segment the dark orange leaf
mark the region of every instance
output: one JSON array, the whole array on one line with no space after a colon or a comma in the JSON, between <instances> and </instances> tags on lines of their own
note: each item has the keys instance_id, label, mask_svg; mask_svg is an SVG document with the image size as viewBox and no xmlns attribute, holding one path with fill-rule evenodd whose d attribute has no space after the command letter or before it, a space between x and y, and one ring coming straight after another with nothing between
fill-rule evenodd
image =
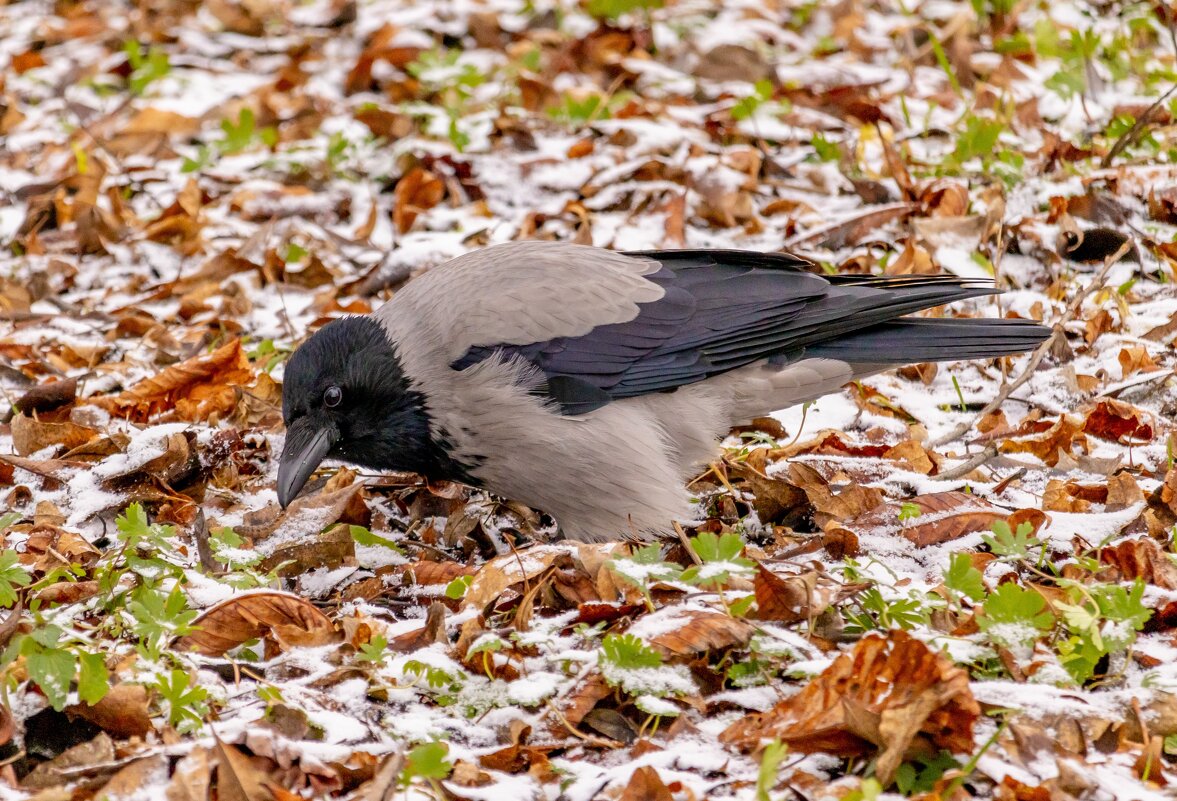
<instances>
[{"instance_id":1,"label":"dark orange leaf","mask_svg":"<svg viewBox=\"0 0 1177 801\"><path fill-rule=\"evenodd\" d=\"M902 630L892 630L885 636L871 636L861 640L850 654L844 654L798 693L763 713L754 713L735 722L722 733L721 741L746 751L755 750L764 739L779 738L795 750L807 753L826 752L841 756L861 755L879 748L876 774L887 784L905 756L935 753L940 748L959 753L973 747L973 727L981 711L969 688L968 673Z\"/></svg>"},{"instance_id":2,"label":"dark orange leaf","mask_svg":"<svg viewBox=\"0 0 1177 801\"><path fill-rule=\"evenodd\" d=\"M193 622L198 630L176 640L172 646L178 650L192 650L207 656L219 656L248 641L269 635L286 646L321 645L337 640L337 634L333 624L323 613L307 600L295 595L273 591L260 591L231 598L208 609Z\"/></svg>"}]
</instances>

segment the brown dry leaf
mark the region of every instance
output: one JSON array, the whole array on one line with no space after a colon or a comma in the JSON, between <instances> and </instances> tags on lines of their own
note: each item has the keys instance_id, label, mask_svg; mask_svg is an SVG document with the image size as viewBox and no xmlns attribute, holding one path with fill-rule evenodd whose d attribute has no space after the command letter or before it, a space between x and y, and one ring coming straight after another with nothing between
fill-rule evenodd
<instances>
[{"instance_id":1,"label":"brown dry leaf","mask_svg":"<svg viewBox=\"0 0 1177 801\"><path fill-rule=\"evenodd\" d=\"M265 785L265 777L254 765L248 757L233 745L224 743L217 736L215 750L217 768L216 775L217 801L272 801L272 795Z\"/></svg>"},{"instance_id":2,"label":"brown dry leaf","mask_svg":"<svg viewBox=\"0 0 1177 801\"><path fill-rule=\"evenodd\" d=\"M670 790L653 767L646 765L638 768L633 772L622 794L618 797L617 801L673 801L674 797Z\"/></svg>"},{"instance_id":3,"label":"brown dry leaf","mask_svg":"<svg viewBox=\"0 0 1177 801\"><path fill-rule=\"evenodd\" d=\"M101 552L82 536L54 525L36 523L28 530L24 553L19 554L21 563L31 567L36 574L44 575L57 568L68 567L72 564L88 566L96 562L101 556Z\"/></svg>"},{"instance_id":4,"label":"brown dry leaf","mask_svg":"<svg viewBox=\"0 0 1177 801\"><path fill-rule=\"evenodd\" d=\"M428 609L425 623L421 628L398 635L388 642L388 648L394 652L407 653L438 643L448 642L445 626L446 614L447 609L444 604L435 601Z\"/></svg>"},{"instance_id":5,"label":"brown dry leaf","mask_svg":"<svg viewBox=\"0 0 1177 801\"><path fill-rule=\"evenodd\" d=\"M68 715L88 721L115 737L122 739L133 737L144 737L153 730L149 706L149 698L147 690L144 686L135 684L117 684L112 687L100 701L92 706L84 703L67 707L66 711Z\"/></svg>"},{"instance_id":6,"label":"brown dry leaf","mask_svg":"<svg viewBox=\"0 0 1177 801\"><path fill-rule=\"evenodd\" d=\"M1052 423L1048 421L1032 421L1022 425L1010 436L1002 440L998 446L1000 453L1030 453L1051 467L1058 464L1061 454L1070 454L1075 444L1083 444L1078 422L1069 415L1063 415Z\"/></svg>"},{"instance_id":7,"label":"brown dry leaf","mask_svg":"<svg viewBox=\"0 0 1177 801\"><path fill-rule=\"evenodd\" d=\"M68 421L54 422L40 420L33 416L18 413L13 418L11 424L13 447L19 455L26 456L51 446L62 445L69 451L83 446L99 434L97 430Z\"/></svg>"},{"instance_id":8,"label":"brown dry leaf","mask_svg":"<svg viewBox=\"0 0 1177 801\"><path fill-rule=\"evenodd\" d=\"M791 623L813 619L826 610L832 602L842 596L846 588L834 584L815 570L791 576L780 576L759 563L757 573L753 583L756 600L756 619Z\"/></svg>"},{"instance_id":9,"label":"brown dry leaf","mask_svg":"<svg viewBox=\"0 0 1177 801\"><path fill-rule=\"evenodd\" d=\"M158 375L146 379L117 395L95 398L90 401L115 414L142 421L172 411L181 420L206 420L213 414L227 414L235 408L237 401L237 388L253 384L254 376L240 340L232 340L211 353L199 355L167 368Z\"/></svg>"},{"instance_id":10,"label":"brown dry leaf","mask_svg":"<svg viewBox=\"0 0 1177 801\"><path fill-rule=\"evenodd\" d=\"M550 710L548 716L548 730L554 735L561 738L569 736L568 726L578 726L583 719L600 701L613 695L614 691L600 674L594 671L581 681L567 694L561 697Z\"/></svg>"},{"instance_id":11,"label":"brown dry leaf","mask_svg":"<svg viewBox=\"0 0 1177 801\"><path fill-rule=\"evenodd\" d=\"M334 569L349 563L355 563L355 542L347 525L334 527L323 533L305 540L300 539L274 549L260 564L261 570L277 570L281 576L296 576L318 568Z\"/></svg>"},{"instance_id":12,"label":"brown dry leaf","mask_svg":"<svg viewBox=\"0 0 1177 801\"><path fill-rule=\"evenodd\" d=\"M265 34L266 15L258 13L266 8L266 3L247 2L247 0L206 0L204 5L208 10L225 29L234 33L256 37ZM269 4L276 12L277 4Z\"/></svg>"},{"instance_id":13,"label":"brown dry leaf","mask_svg":"<svg viewBox=\"0 0 1177 801\"><path fill-rule=\"evenodd\" d=\"M941 456L927 449L914 439L908 439L890 448L883 454L884 458L897 462L902 466L915 472L927 475L934 475L939 471Z\"/></svg>"},{"instance_id":14,"label":"brown dry leaf","mask_svg":"<svg viewBox=\"0 0 1177 801\"><path fill-rule=\"evenodd\" d=\"M198 746L177 762L171 779L165 791L166 801L208 801L212 767L209 750Z\"/></svg>"},{"instance_id":15,"label":"brown dry leaf","mask_svg":"<svg viewBox=\"0 0 1177 801\"><path fill-rule=\"evenodd\" d=\"M1093 345L1102 334L1111 330L1115 324L1115 320L1111 314L1105 309L1100 309L1092 317L1085 319L1085 340L1088 346Z\"/></svg>"},{"instance_id":16,"label":"brown dry leaf","mask_svg":"<svg viewBox=\"0 0 1177 801\"><path fill-rule=\"evenodd\" d=\"M20 783L22 789L57 788L74 781L87 770L108 764L115 760L115 750L113 741L104 731L92 739L67 749L53 758L37 765Z\"/></svg>"},{"instance_id":17,"label":"brown dry leaf","mask_svg":"<svg viewBox=\"0 0 1177 801\"><path fill-rule=\"evenodd\" d=\"M76 471L90 467L86 462L66 459L53 459L37 460L14 455L0 453L0 462L28 471L45 479L45 489L56 489L62 484Z\"/></svg>"},{"instance_id":18,"label":"brown dry leaf","mask_svg":"<svg viewBox=\"0 0 1177 801\"><path fill-rule=\"evenodd\" d=\"M49 411L70 404L75 400L77 389L77 379L64 379L34 386L30 388L13 403L13 408L24 414Z\"/></svg>"},{"instance_id":19,"label":"brown dry leaf","mask_svg":"<svg viewBox=\"0 0 1177 801\"><path fill-rule=\"evenodd\" d=\"M1101 401L1088 413L1083 425L1082 431L1102 439L1125 444L1129 442L1150 442L1154 435L1154 427L1147 419L1147 413L1119 400L1107 399Z\"/></svg>"},{"instance_id":20,"label":"brown dry leaf","mask_svg":"<svg viewBox=\"0 0 1177 801\"><path fill-rule=\"evenodd\" d=\"M172 646L179 650L192 650L207 656L222 656L228 651L250 640L269 635L286 647L323 645L337 640L338 636L332 623L322 612L307 600L292 594L274 591L258 591L228 599L206 610L193 622L198 630L176 640Z\"/></svg>"},{"instance_id":21,"label":"brown dry leaf","mask_svg":"<svg viewBox=\"0 0 1177 801\"><path fill-rule=\"evenodd\" d=\"M969 195L967 186L957 181L949 179L937 179L925 186L920 194L919 201L923 207L925 214L931 217L959 217L967 213L969 204Z\"/></svg>"},{"instance_id":22,"label":"brown dry leaf","mask_svg":"<svg viewBox=\"0 0 1177 801\"><path fill-rule=\"evenodd\" d=\"M30 70L45 66L46 62L41 52L37 50L28 50L20 53L13 54L10 60L10 67L15 74L21 75Z\"/></svg>"},{"instance_id":23,"label":"brown dry leaf","mask_svg":"<svg viewBox=\"0 0 1177 801\"><path fill-rule=\"evenodd\" d=\"M814 521L821 528L832 522L838 523L856 517L877 507L883 500L883 493L879 489L858 484L851 484L842 488L836 493L818 472L807 465L797 462L789 465L787 472L787 481L802 490L815 510Z\"/></svg>"},{"instance_id":24,"label":"brown dry leaf","mask_svg":"<svg viewBox=\"0 0 1177 801\"><path fill-rule=\"evenodd\" d=\"M192 446L196 437L193 432L187 436L180 432L172 432L156 442L163 446L163 453L144 462L131 464L118 472L106 474L103 483L104 487L112 489L125 486L129 481L146 477L156 478L166 484L170 484L199 466ZM188 436L193 437L191 443Z\"/></svg>"},{"instance_id":25,"label":"brown dry leaf","mask_svg":"<svg viewBox=\"0 0 1177 801\"><path fill-rule=\"evenodd\" d=\"M1162 369L1153 359L1144 345L1134 345L1122 348L1119 353L1117 359L1121 367L1122 373L1121 378L1125 379L1138 372L1151 372Z\"/></svg>"},{"instance_id":26,"label":"brown dry leaf","mask_svg":"<svg viewBox=\"0 0 1177 801\"><path fill-rule=\"evenodd\" d=\"M479 572L477 568L455 562L419 561L403 567L403 575L415 584L422 585L447 585L458 577L475 575Z\"/></svg>"},{"instance_id":27,"label":"brown dry leaf","mask_svg":"<svg viewBox=\"0 0 1177 801\"><path fill-rule=\"evenodd\" d=\"M690 610L685 613L672 613L676 628L659 634L650 640L650 644L668 657L690 657L709 652L747 645L755 629L749 624L724 613L701 610Z\"/></svg>"},{"instance_id":28,"label":"brown dry leaf","mask_svg":"<svg viewBox=\"0 0 1177 801\"><path fill-rule=\"evenodd\" d=\"M1177 466L1170 468L1166 475L1163 483L1159 490L1160 501L1164 504L1171 513L1177 515Z\"/></svg>"},{"instance_id":29,"label":"brown dry leaf","mask_svg":"<svg viewBox=\"0 0 1177 801\"><path fill-rule=\"evenodd\" d=\"M1132 475L1126 472L1121 472L1110 477L1107 484L1107 496L1105 500L1105 512L1119 511L1144 502L1145 498L1142 490Z\"/></svg>"},{"instance_id":30,"label":"brown dry leaf","mask_svg":"<svg viewBox=\"0 0 1177 801\"><path fill-rule=\"evenodd\" d=\"M130 798L141 792L147 787L158 786L168 779L170 763L166 754L156 753L136 759L118 770L103 786L99 792L97 798Z\"/></svg>"},{"instance_id":31,"label":"brown dry leaf","mask_svg":"<svg viewBox=\"0 0 1177 801\"><path fill-rule=\"evenodd\" d=\"M1106 497L1106 488L1102 487L1087 488L1074 482L1055 479L1050 479L1043 493L1042 507L1044 510L1071 513L1084 513L1090 511L1092 503L1102 503ZM1094 495L1088 489L1097 491Z\"/></svg>"},{"instance_id":32,"label":"brown dry leaf","mask_svg":"<svg viewBox=\"0 0 1177 801\"><path fill-rule=\"evenodd\" d=\"M848 527L859 532L882 533L896 531L920 548L957 539L971 533L990 530L993 522L1005 518L1008 513L974 494L957 491L950 491L912 497L902 502L888 502L844 524ZM900 521L900 514L907 503L918 507L919 515Z\"/></svg>"},{"instance_id":33,"label":"brown dry leaf","mask_svg":"<svg viewBox=\"0 0 1177 801\"><path fill-rule=\"evenodd\" d=\"M1109 566L1110 570L1102 571L1099 575L1100 581L1112 581L1140 579L1147 583L1169 590L1177 589L1177 567L1156 542L1150 539L1134 539L1121 542L1114 546L1100 548L1099 558L1102 563Z\"/></svg>"},{"instance_id":34,"label":"brown dry leaf","mask_svg":"<svg viewBox=\"0 0 1177 801\"><path fill-rule=\"evenodd\" d=\"M928 251L917 243L913 237L909 237L906 241L900 255L886 267L885 274L890 275L927 275L939 273L939 269Z\"/></svg>"},{"instance_id":35,"label":"brown dry leaf","mask_svg":"<svg viewBox=\"0 0 1177 801\"><path fill-rule=\"evenodd\" d=\"M1166 323L1154 327L1142 335L1142 338L1152 341L1171 344L1175 335L1177 335L1177 312L1174 312Z\"/></svg>"},{"instance_id":36,"label":"brown dry leaf","mask_svg":"<svg viewBox=\"0 0 1177 801\"><path fill-rule=\"evenodd\" d=\"M499 597L508 588L516 584L535 581L559 559L569 557L569 549L555 545L543 545L528 549L522 557L511 554L497 558L483 565L477 572L462 602L462 608L482 608Z\"/></svg>"},{"instance_id":37,"label":"brown dry leaf","mask_svg":"<svg viewBox=\"0 0 1177 801\"><path fill-rule=\"evenodd\" d=\"M807 753L824 752L842 756L865 754L874 746L881 750L875 768L880 780L889 784L904 756L931 755L941 748L958 753L973 748L973 726L981 711L972 695L967 672L901 630L892 630L885 636L871 636L861 640L850 654L843 654L796 695L781 702L767 712L751 714L733 723L721 735L721 741L746 751L756 750L764 739L778 737L795 750Z\"/></svg>"},{"instance_id":38,"label":"brown dry leaf","mask_svg":"<svg viewBox=\"0 0 1177 801\"><path fill-rule=\"evenodd\" d=\"M420 212L433 208L444 198L446 189L444 181L433 173L420 167L415 167L397 182L394 194L393 220L398 232L403 234L409 231Z\"/></svg>"}]
</instances>

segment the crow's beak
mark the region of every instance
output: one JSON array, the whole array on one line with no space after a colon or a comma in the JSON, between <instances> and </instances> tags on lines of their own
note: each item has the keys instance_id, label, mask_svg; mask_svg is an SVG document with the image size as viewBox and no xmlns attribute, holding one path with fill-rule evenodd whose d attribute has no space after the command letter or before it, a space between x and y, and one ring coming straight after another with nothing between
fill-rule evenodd
<instances>
[{"instance_id":1,"label":"crow's beak","mask_svg":"<svg viewBox=\"0 0 1177 801\"><path fill-rule=\"evenodd\" d=\"M277 492L280 505L284 510L298 494L309 478L329 452L339 437L334 427L318 428L309 417L300 417L288 429L278 471Z\"/></svg>"}]
</instances>

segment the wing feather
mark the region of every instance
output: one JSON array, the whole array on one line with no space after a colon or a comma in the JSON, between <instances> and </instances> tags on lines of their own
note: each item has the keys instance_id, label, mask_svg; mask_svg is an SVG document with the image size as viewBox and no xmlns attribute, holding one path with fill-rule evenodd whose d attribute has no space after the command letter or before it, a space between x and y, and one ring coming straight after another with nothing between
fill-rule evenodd
<instances>
[{"instance_id":1,"label":"wing feather","mask_svg":"<svg viewBox=\"0 0 1177 801\"><path fill-rule=\"evenodd\" d=\"M378 313L392 326L407 305L414 315L448 314L445 346L453 369L463 369L493 356L525 360L546 378L535 390L557 402L565 414L581 414L614 400L677 388L773 356L797 353L929 307L996 292L991 284L945 276L821 276L806 270L813 265L793 255L723 250L648 251L620 253L559 243L526 242L480 250L434 269L412 282ZM448 295L455 309L441 308Z\"/></svg>"}]
</instances>

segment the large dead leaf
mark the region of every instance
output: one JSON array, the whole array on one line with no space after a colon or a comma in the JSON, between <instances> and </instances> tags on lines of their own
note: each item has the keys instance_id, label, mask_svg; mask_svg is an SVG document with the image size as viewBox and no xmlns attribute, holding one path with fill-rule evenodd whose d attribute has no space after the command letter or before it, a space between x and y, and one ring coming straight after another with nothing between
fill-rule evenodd
<instances>
[{"instance_id":1,"label":"large dead leaf","mask_svg":"<svg viewBox=\"0 0 1177 801\"><path fill-rule=\"evenodd\" d=\"M112 413L138 420L145 420L169 412L181 420L207 420L211 415L228 414L236 407L238 387L253 383L253 373L240 340L233 340L210 353L199 355L167 368L158 375L143 380L118 395L95 398L91 401Z\"/></svg>"},{"instance_id":2,"label":"large dead leaf","mask_svg":"<svg viewBox=\"0 0 1177 801\"><path fill-rule=\"evenodd\" d=\"M394 223L401 234L409 231L419 214L437 205L445 195L445 183L438 176L420 167L415 167L397 183L395 191Z\"/></svg>"},{"instance_id":3,"label":"large dead leaf","mask_svg":"<svg viewBox=\"0 0 1177 801\"><path fill-rule=\"evenodd\" d=\"M1131 441L1146 442L1153 440L1154 429L1146 413L1118 400L1108 399L1099 402L1088 414L1083 424L1083 431L1101 439L1124 443Z\"/></svg>"},{"instance_id":4,"label":"large dead leaf","mask_svg":"<svg viewBox=\"0 0 1177 801\"><path fill-rule=\"evenodd\" d=\"M220 738L216 738L216 784L218 801L271 801L273 795L265 786L266 776L254 766L249 757L233 745L222 742Z\"/></svg>"},{"instance_id":5,"label":"large dead leaf","mask_svg":"<svg viewBox=\"0 0 1177 801\"><path fill-rule=\"evenodd\" d=\"M670 790L654 768L649 766L641 766L633 772L618 801L673 801L674 796Z\"/></svg>"},{"instance_id":6,"label":"large dead leaf","mask_svg":"<svg viewBox=\"0 0 1177 801\"><path fill-rule=\"evenodd\" d=\"M557 561L571 556L568 548L557 545L545 545L531 548L519 555L512 554L496 558L478 570L462 601L463 608L481 608L497 598L509 587L534 581Z\"/></svg>"},{"instance_id":7,"label":"large dead leaf","mask_svg":"<svg viewBox=\"0 0 1177 801\"><path fill-rule=\"evenodd\" d=\"M887 502L843 525L859 534L900 534L920 548L953 540L978 531L988 531L996 520L1004 519L1008 513L976 495L957 491L951 491L918 496L899 502ZM914 506L914 511L909 507L909 515L904 514L904 505Z\"/></svg>"},{"instance_id":8,"label":"large dead leaf","mask_svg":"<svg viewBox=\"0 0 1177 801\"><path fill-rule=\"evenodd\" d=\"M220 656L245 642L269 635L284 647L325 645L338 639L335 628L329 619L307 600L291 594L273 591L259 591L231 598L212 607L199 616L194 623L198 630L176 640L172 646L178 650L192 650L207 656Z\"/></svg>"},{"instance_id":9,"label":"large dead leaf","mask_svg":"<svg viewBox=\"0 0 1177 801\"><path fill-rule=\"evenodd\" d=\"M1169 590L1177 589L1177 566L1154 540L1148 539L1134 539L1121 542L1114 546L1100 548L1099 558L1102 563L1109 566L1109 570L1102 571L1100 575L1101 580L1112 581L1140 579L1147 583Z\"/></svg>"},{"instance_id":10,"label":"large dead leaf","mask_svg":"<svg viewBox=\"0 0 1177 801\"><path fill-rule=\"evenodd\" d=\"M131 737L145 737L153 728L148 704L149 699L146 687L136 684L117 684L111 688L99 702L91 706L83 703L67 707L66 712L70 715L90 722L112 735L123 739Z\"/></svg>"},{"instance_id":11,"label":"large dead leaf","mask_svg":"<svg viewBox=\"0 0 1177 801\"><path fill-rule=\"evenodd\" d=\"M883 500L883 494L879 489L854 483L835 489L813 468L802 463L791 463L785 474L789 483L803 491L815 510L814 522L823 529L828 523L839 522L853 518L877 507Z\"/></svg>"},{"instance_id":12,"label":"large dead leaf","mask_svg":"<svg viewBox=\"0 0 1177 801\"><path fill-rule=\"evenodd\" d=\"M21 788L26 789L57 788L88 774L92 775L106 773L115 759L114 743L104 731L92 739L67 749L51 759L37 765L21 782Z\"/></svg>"},{"instance_id":13,"label":"large dead leaf","mask_svg":"<svg viewBox=\"0 0 1177 801\"><path fill-rule=\"evenodd\" d=\"M807 753L825 752L841 756L864 754L877 747L876 775L888 784L902 760L917 755L933 755L941 748L957 753L973 749L973 726L981 711L972 695L967 672L900 629L891 631L885 636L869 636L858 643L850 654L844 654L796 695L781 702L767 712L748 715L726 728L720 740L743 750L756 750L765 739L779 738L793 749Z\"/></svg>"},{"instance_id":14,"label":"large dead leaf","mask_svg":"<svg viewBox=\"0 0 1177 801\"><path fill-rule=\"evenodd\" d=\"M13 446L19 455L26 456L48 447L60 445L69 450L81 447L99 434L96 429L76 424L67 420L58 422L40 420L35 417L17 413L11 422Z\"/></svg>"},{"instance_id":15,"label":"large dead leaf","mask_svg":"<svg viewBox=\"0 0 1177 801\"><path fill-rule=\"evenodd\" d=\"M212 766L208 749L201 747L196 747L176 763L172 777L165 790L166 801L207 801L211 782Z\"/></svg>"},{"instance_id":16,"label":"large dead leaf","mask_svg":"<svg viewBox=\"0 0 1177 801\"><path fill-rule=\"evenodd\" d=\"M1074 446L1082 443L1079 422L1068 415L1063 415L1053 422L1043 421L1030 421L1020 426L1012 435L1002 439L998 447L1001 453L1030 453L1050 466L1055 466L1063 455L1070 455Z\"/></svg>"},{"instance_id":17,"label":"large dead leaf","mask_svg":"<svg viewBox=\"0 0 1177 801\"><path fill-rule=\"evenodd\" d=\"M669 607L656 614L673 623L673 628L666 628L671 624L660 621L653 623L663 631L649 639L649 643L668 657L692 657L697 655L746 645L755 629L749 624L724 613L697 609L681 610ZM643 619L652 621L651 616Z\"/></svg>"},{"instance_id":18,"label":"large dead leaf","mask_svg":"<svg viewBox=\"0 0 1177 801\"><path fill-rule=\"evenodd\" d=\"M836 583L825 574L813 570L790 576L782 576L759 564L756 576L753 583L756 600L756 619L792 623L815 619L834 602L849 597L868 585L844 585Z\"/></svg>"}]
</instances>

